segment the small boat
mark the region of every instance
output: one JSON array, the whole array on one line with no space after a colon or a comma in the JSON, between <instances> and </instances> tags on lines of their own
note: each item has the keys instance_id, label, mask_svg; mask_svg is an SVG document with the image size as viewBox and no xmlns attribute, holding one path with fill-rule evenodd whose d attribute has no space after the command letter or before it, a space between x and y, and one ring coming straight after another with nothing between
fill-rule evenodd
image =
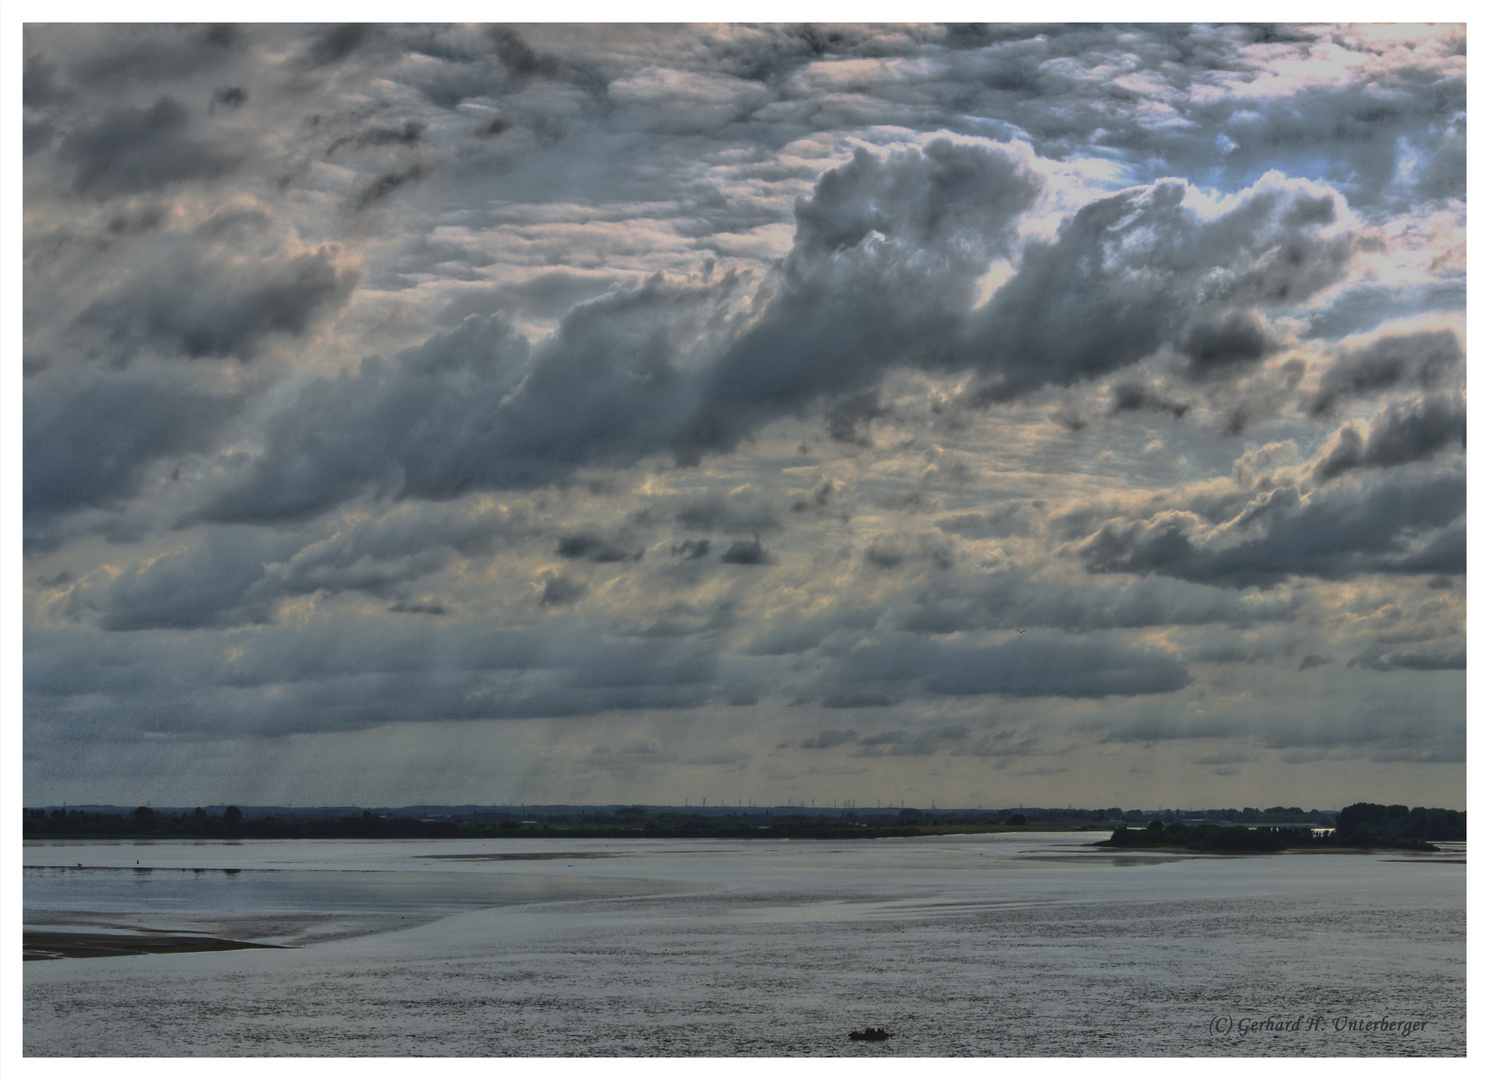
<instances>
[{"instance_id":1,"label":"small boat","mask_svg":"<svg viewBox=\"0 0 1489 1080\"><path fill-rule=\"evenodd\" d=\"M863 1031L850 1031L849 1038L853 1040L861 1040L878 1041L887 1039L891 1037L891 1033L883 1028L866 1027Z\"/></svg>"}]
</instances>

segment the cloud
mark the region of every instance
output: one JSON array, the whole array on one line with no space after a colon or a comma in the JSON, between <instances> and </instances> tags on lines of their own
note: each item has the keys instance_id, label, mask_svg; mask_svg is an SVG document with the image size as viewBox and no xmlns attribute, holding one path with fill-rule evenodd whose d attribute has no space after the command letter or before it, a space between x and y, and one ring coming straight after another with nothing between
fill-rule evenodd
<instances>
[{"instance_id":1,"label":"cloud","mask_svg":"<svg viewBox=\"0 0 1489 1080\"><path fill-rule=\"evenodd\" d=\"M351 209L356 212L360 212L388 198L402 187L420 180L426 175L426 169L421 165L415 164L403 169L382 173L361 189L351 200Z\"/></svg>"},{"instance_id":2,"label":"cloud","mask_svg":"<svg viewBox=\"0 0 1489 1080\"><path fill-rule=\"evenodd\" d=\"M460 560L490 558L544 532L522 510L402 507L374 517L356 515L301 532L285 530L265 534L242 526L214 526L172 551L125 566L111 582L94 577L74 583L60 603L75 619L96 611L103 629L121 630L192 624L205 617L213 627L272 622L282 601L303 596L334 597L348 592L394 601L393 612L446 610L446 605L431 600L421 607L407 595L410 584L435 575ZM567 602L564 585L556 585L546 603ZM173 613L170 605L179 605L184 614Z\"/></svg>"},{"instance_id":3,"label":"cloud","mask_svg":"<svg viewBox=\"0 0 1489 1080\"><path fill-rule=\"evenodd\" d=\"M553 337L537 351L501 317L468 317L460 326L399 354L393 362L367 360L355 375L310 381L293 401L266 421L266 448L243 477L210 500L202 515L210 521L298 518L326 510L371 487L400 498L448 499L471 490L531 488L565 480L583 466L624 466L661 451L688 394L685 382L670 359L681 353L700 330L699 323L730 290L670 286L657 277L634 290L613 293L571 310Z\"/></svg>"},{"instance_id":4,"label":"cloud","mask_svg":"<svg viewBox=\"0 0 1489 1080\"><path fill-rule=\"evenodd\" d=\"M108 718L89 729L96 738L126 741L148 731L185 739L363 730L385 724L591 716L614 711L692 709L710 701L719 672L709 653L660 641L636 645L608 643L593 634L541 634L452 621L381 620L374 626L364 618L337 624L283 630L269 626L234 635L230 649L200 633L181 636L166 663L151 644L156 635L54 629L36 638L25 690L40 722L69 713L81 702L107 703Z\"/></svg>"},{"instance_id":5,"label":"cloud","mask_svg":"<svg viewBox=\"0 0 1489 1080\"><path fill-rule=\"evenodd\" d=\"M1314 481L1324 483L1350 470L1365 467L1387 468L1427 459L1450 446L1466 446L1467 409L1462 398L1435 397L1411 402L1393 402L1373 419L1367 433L1362 435L1358 425L1349 425L1341 429L1312 472Z\"/></svg>"},{"instance_id":6,"label":"cloud","mask_svg":"<svg viewBox=\"0 0 1489 1080\"><path fill-rule=\"evenodd\" d=\"M115 195L154 191L179 181L214 180L235 171L243 155L188 136L190 112L170 96L162 96L148 109L129 106L114 111L90 127L79 128L62 139L57 152L59 159L73 167L72 188L79 194L104 199Z\"/></svg>"},{"instance_id":7,"label":"cloud","mask_svg":"<svg viewBox=\"0 0 1489 1080\"><path fill-rule=\"evenodd\" d=\"M324 67L344 60L369 40L369 28L360 24L340 24L326 27L309 43L305 55L305 63L311 67Z\"/></svg>"},{"instance_id":8,"label":"cloud","mask_svg":"<svg viewBox=\"0 0 1489 1080\"><path fill-rule=\"evenodd\" d=\"M1290 507L1270 517L1264 535L1228 546L1210 548L1193 543L1186 524L1176 519L1155 519L1119 527L1108 525L1079 549L1091 573L1155 573L1228 588L1271 587L1297 575L1339 580L1367 574L1462 574L1466 567L1462 517L1467 503L1463 476L1450 473L1424 479L1390 478L1364 489L1324 489L1305 504L1294 500Z\"/></svg>"},{"instance_id":9,"label":"cloud","mask_svg":"<svg viewBox=\"0 0 1489 1080\"><path fill-rule=\"evenodd\" d=\"M804 749L829 749L842 745L852 743L858 739L858 733L851 729L827 729L819 732L815 735L801 741L798 745Z\"/></svg>"},{"instance_id":10,"label":"cloud","mask_svg":"<svg viewBox=\"0 0 1489 1080\"><path fill-rule=\"evenodd\" d=\"M1384 336L1365 346L1344 349L1322 376L1319 388L1308 407L1314 416L1323 416L1341 402L1377 394L1401 386L1425 390L1438 389L1459 374L1464 358L1458 336L1450 330Z\"/></svg>"},{"instance_id":11,"label":"cloud","mask_svg":"<svg viewBox=\"0 0 1489 1080\"><path fill-rule=\"evenodd\" d=\"M22 102L25 107L39 109L57 103L66 101L73 96L73 91L58 81L56 65L42 56L33 54L26 57L23 64Z\"/></svg>"},{"instance_id":12,"label":"cloud","mask_svg":"<svg viewBox=\"0 0 1489 1080\"><path fill-rule=\"evenodd\" d=\"M558 606L570 604L583 597L588 590L584 582L561 575L550 575L544 579L542 592L539 601L541 606Z\"/></svg>"},{"instance_id":13,"label":"cloud","mask_svg":"<svg viewBox=\"0 0 1489 1080\"><path fill-rule=\"evenodd\" d=\"M1065 221L1055 242L1033 241L1025 250L1018 271L971 320L964 352L985 375L980 395L987 400L1008 400L1045 385L1070 386L1129 366L1167 346L1188 358L1190 375L1205 378L1257 364L1272 349L1253 309L1296 306L1343 277L1354 249L1354 235L1316 208L1337 199L1312 185L1272 175L1228 201L1225 211L1208 220L1192 205L1188 185L1172 180L1089 203Z\"/></svg>"},{"instance_id":14,"label":"cloud","mask_svg":"<svg viewBox=\"0 0 1489 1080\"><path fill-rule=\"evenodd\" d=\"M671 550L673 555L680 555L687 560L699 559L707 556L712 548L709 540L705 538L697 540L685 540L679 545L674 545Z\"/></svg>"},{"instance_id":15,"label":"cloud","mask_svg":"<svg viewBox=\"0 0 1489 1080\"><path fill-rule=\"evenodd\" d=\"M249 93L246 88L238 86L228 86L219 88L213 92L211 103L213 108L219 106L229 109L235 110L244 106L248 102Z\"/></svg>"},{"instance_id":16,"label":"cloud","mask_svg":"<svg viewBox=\"0 0 1489 1080\"><path fill-rule=\"evenodd\" d=\"M567 559L583 559L597 563L608 563L640 560L644 553L642 549L630 549L592 533L580 532L560 536L555 554Z\"/></svg>"},{"instance_id":17,"label":"cloud","mask_svg":"<svg viewBox=\"0 0 1489 1080\"><path fill-rule=\"evenodd\" d=\"M1127 412L1147 411L1152 412L1165 412L1180 420L1189 412L1191 407L1188 403L1172 401L1150 387L1140 383L1123 381L1115 385L1112 391L1111 413L1115 415ZM1249 359L1260 359L1260 354Z\"/></svg>"},{"instance_id":18,"label":"cloud","mask_svg":"<svg viewBox=\"0 0 1489 1080\"><path fill-rule=\"evenodd\" d=\"M885 644L865 644L846 654L831 677L840 690L850 687L859 690L917 681L930 693L949 696L998 695L1014 698L1041 697L1095 698L1165 693L1184 688L1191 678L1181 663L1166 655L1141 649L1083 642L1030 641L1024 635L1012 642L982 647L933 644L922 639Z\"/></svg>"},{"instance_id":19,"label":"cloud","mask_svg":"<svg viewBox=\"0 0 1489 1080\"><path fill-rule=\"evenodd\" d=\"M943 577L919 588L911 603L901 604L893 620L897 630L938 636L985 629L1017 630L1042 627L1077 633L1098 630L1138 629L1147 627L1219 625L1244 629L1260 624L1287 622L1298 614L1298 599L1285 596L1240 595L1203 584L1144 577L1117 585L1087 580L1067 584L1038 580L1025 572L1007 570Z\"/></svg>"},{"instance_id":20,"label":"cloud","mask_svg":"<svg viewBox=\"0 0 1489 1080\"><path fill-rule=\"evenodd\" d=\"M684 529L713 532L734 532L747 531L757 533L781 528L781 519L776 509L759 494L751 492L732 492L727 495L711 494L688 500L678 507L675 513L675 522Z\"/></svg>"},{"instance_id":21,"label":"cloud","mask_svg":"<svg viewBox=\"0 0 1489 1080\"><path fill-rule=\"evenodd\" d=\"M941 367L970 360L985 373L985 392L1000 398L1048 383L1064 384L1135 362L1170 338L1210 370L1258 360L1243 305L1278 296L1295 303L1338 275L1351 238L1316 233L1328 199L1312 186L1272 178L1236 198L1230 210L1207 222L1184 205L1187 188L1175 182L1090 204L1068 222L1057 245L1027 248L1019 271L975 319L969 339L956 336L991 257L1009 250L1013 223L1038 188L1012 159L997 151L942 141L882 159L860 151L849 164L823 174L810 198L797 201L797 234L776 291L759 317L738 331L739 278L701 286L671 284L658 277L574 307L536 351L504 319L478 317L336 385L318 381L267 424L275 436L238 493L221 497L206 515L223 521L257 503L265 514L295 513L295 489L318 489L304 510L328 507L372 485L402 497L448 497L461 490L531 487L562 480L584 466L624 466L669 450L691 464L705 451L725 452L763 424L827 401L862 394L895 365ZM1144 250L1142 271L1102 254L1118 241ZM324 428L332 398L340 413L377 436ZM1195 283L1208 267L1213 299L1200 303ZM290 457L307 477L283 477ZM355 463L338 450L359 443Z\"/></svg>"},{"instance_id":22,"label":"cloud","mask_svg":"<svg viewBox=\"0 0 1489 1080\"><path fill-rule=\"evenodd\" d=\"M23 448L25 460L23 492L27 520L86 507L107 508L139 492L148 467L163 459L207 451L216 446L226 422L243 407L240 396L206 393L180 381L108 373L81 380L58 377L28 384L25 398Z\"/></svg>"},{"instance_id":23,"label":"cloud","mask_svg":"<svg viewBox=\"0 0 1489 1080\"><path fill-rule=\"evenodd\" d=\"M770 565L775 561L767 549L756 538L748 540L741 539L733 541L730 545L720 556L720 561L729 564L752 566Z\"/></svg>"},{"instance_id":24,"label":"cloud","mask_svg":"<svg viewBox=\"0 0 1489 1080\"><path fill-rule=\"evenodd\" d=\"M891 365L938 365L945 361L953 332L972 302L975 283L995 256L1010 251L1016 217L1032 204L1039 184L1010 157L994 150L937 140L923 151L912 150L880 159L860 148L850 163L823 174L810 197L796 201L797 228L792 250L783 265L781 291L761 318L724 353L703 380L700 403L681 438L682 448L727 449L765 422L830 397L857 394L873 386Z\"/></svg>"},{"instance_id":25,"label":"cloud","mask_svg":"<svg viewBox=\"0 0 1489 1080\"><path fill-rule=\"evenodd\" d=\"M1266 790L1315 775L1285 761L1327 761L1341 788L1383 761L1450 791L1464 743L1466 53L1460 28L1192 26L621 26L566 23L517 27L268 25L216 27L28 25L23 38L26 790L58 802L152 778L128 799L159 799L192 772L292 801L295 753L334 763L302 774L393 803L428 800L423 783L563 800L585 790L628 801L733 769L756 796L785 798L784 775L839 785L891 782L911 799L978 799L990 764L1016 799L1060 800L1100 770L1124 804L1148 804L1145 741L1189 740L1201 771L1267 761L1244 778ZM426 770L382 756L415 727Z\"/></svg>"},{"instance_id":26,"label":"cloud","mask_svg":"<svg viewBox=\"0 0 1489 1080\"><path fill-rule=\"evenodd\" d=\"M357 272L337 267L333 250L324 246L314 253L306 253L280 262L264 260L247 270L197 250L186 250L154 274L137 276L105 299L96 300L83 311L78 322L104 330L113 346L134 352L146 346L191 357L232 357L252 360L266 341L277 335L302 336L324 315L345 305L358 279Z\"/></svg>"},{"instance_id":27,"label":"cloud","mask_svg":"<svg viewBox=\"0 0 1489 1080\"><path fill-rule=\"evenodd\" d=\"M210 497L198 516L209 521L307 520L370 488L428 498L450 498L475 485L487 469L504 467L499 447L506 433L488 423L527 372L528 344L502 320L471 318L450 334L438 335L389 364L375 358L364 361L356 373L310 381L287 406L267 419L264 450L241 475Z\"/></svg>"},{"instance_id":28,"label":"cloud","mask_svg":"<svg viewBox=\"0 0 1489 1080\"><path fill-rule=\"evenodd\" d=\"M106 587L99 624L103 630L124 631L173 629L180 630L268 623L275 615L277 597L263 580L261 557L265 549L262 538L243 530L212 530L203 543L183 553L167 555L150 563L125 569ZM290 542L268 545L287 553ZM254 554L244 558L245 549Z\"/></svg>"},{"instance_id":29,"label":"cloud","mask_svg":"<svg viewBox=\"0 0 1489 1080\"><path fill-rule=\"evenodd\" d=\"M1363 667L1378 671L1410 670L1417 671L1466 670L1466 648L1459 642L1440 642L1426 647L1402 650L1391 650L1383 648L1372 648L1349 660L1348 667Z\"/></svg>"},{"instance_id":30,"label":"cloud","mask_svg":"<svg viewBox=\"0 0 1489 1080\"><path fill-rule=\"evenodd\" d=\"M525 42L517 31L506 27L491 27L486 33L507 75L509 82L518 87L536 77L551 78L559 77L563 70L562 63L554 56L537 53Z\"/></svg>"},{"instance_id":31,"label":"cloud","mask_svg":"<svg viewBox=\"0 0 1489 1080\"><path fill-rule=\"evenodd\" d=\"M185 79L230 65L239 60L249 43L241 28L226 24L202 26L156 26L145 28L124 24L105 28L94 40L99 47L67 64L68 75L77 83L95 95L125 92L133 85Z\"/></svg>"}]
</instances>

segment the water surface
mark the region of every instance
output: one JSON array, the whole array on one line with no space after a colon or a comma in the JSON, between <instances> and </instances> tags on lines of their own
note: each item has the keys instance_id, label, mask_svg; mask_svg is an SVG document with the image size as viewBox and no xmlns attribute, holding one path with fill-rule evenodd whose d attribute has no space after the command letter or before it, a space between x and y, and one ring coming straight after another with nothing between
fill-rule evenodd
<instances>
[{"instance_id":1,"label":"water surface","mask_svg":"<svg viewBox=\"0 0 1489 1080\"><path fill-rule=\"evenodd\" d=\"M27 925L182 930L299 947L295 949L40 961L24 965L24 1051L36 1055L398 1055L603 1056L1460 1055L1465 1052L1465 868L1461 848L1447 858L1328 853L1199 858L1089 850L1090 835L1025 833L874 841L546 840L444 841L45 842L25 846L24 902ZM849 1042L846 1032L871 1023L897 1033L888 1043Z\"/></svg>"}]
</instances>

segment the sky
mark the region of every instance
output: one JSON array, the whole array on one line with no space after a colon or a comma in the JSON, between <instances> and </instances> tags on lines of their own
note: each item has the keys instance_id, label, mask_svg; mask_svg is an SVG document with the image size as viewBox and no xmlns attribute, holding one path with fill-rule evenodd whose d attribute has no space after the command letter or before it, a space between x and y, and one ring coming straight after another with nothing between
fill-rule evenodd
<instances>
[{"instance_id":1,"label":"sky","mask_svg":"<svg viewBox=\"0 0 1489 1080\"><path fill-rule=\"evenodd\" d=\"M1466 33L1462 25L880 25L39 25L23 32L21 197L23 775L25 803L365 805L555 803L1334 808L1360 800L1462 808L1466 800Z\"/></svg>"}]
</instances>

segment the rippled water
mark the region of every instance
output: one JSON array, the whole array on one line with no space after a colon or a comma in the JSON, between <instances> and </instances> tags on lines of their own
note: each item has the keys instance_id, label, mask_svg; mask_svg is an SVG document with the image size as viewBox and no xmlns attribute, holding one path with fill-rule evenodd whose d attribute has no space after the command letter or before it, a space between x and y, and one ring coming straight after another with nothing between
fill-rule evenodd
<instances>
[{"instance_id":1,"label":"rippled water","mask_svg":"<svg viewBox=\"0 0 1489 1080\"><path fill-rule=\"evenodd\" d=\"M398 1055L601 1056L1460 1055L1465 1053L1465 870L1461 850L1449 858L1332 854L1188 858L1091 852L1088 834L1007 834L862 842L582 841L130 843L26 845L24 887L26 925L191 930L297 948L27 962L24 966L24 1051L29 1055ZM896 1036L885 1043L850 1042L847 1031L865 1025L887 1026Z\"/></svg>"}]
</instances>

